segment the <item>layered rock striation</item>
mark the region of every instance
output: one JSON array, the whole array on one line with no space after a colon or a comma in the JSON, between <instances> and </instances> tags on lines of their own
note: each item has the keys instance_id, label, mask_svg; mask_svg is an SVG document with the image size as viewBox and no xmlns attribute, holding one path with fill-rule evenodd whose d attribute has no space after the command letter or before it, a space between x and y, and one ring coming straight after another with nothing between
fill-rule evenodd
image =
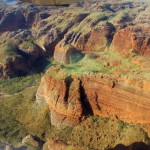
<instances>
[{"instance_id":1,"label":"layered rock striation","mask_svg":"<svg viewBox=\"0 0 150 150\"><path fill-rule=\"evenodd\" d=\"M97 115L114 119L120 119L127 122L141 123L143 124L150 123L149 108L149 89L145 86L144 90L138 89L130 84L126 81L119 82L115 83L115 81L108 78L104 78L99 75L93 75L80 77L66 77L58 79L49 75L47 70L47 72L42 79L40 86L37 93L37 100L41 100L45 99L49 106L51 115L51 123L56 126L67 125L71 126L76 124L80 121L86 116L91 115ZM55 71L50 69L49 71Z\"/></svg>"}]
</instances>

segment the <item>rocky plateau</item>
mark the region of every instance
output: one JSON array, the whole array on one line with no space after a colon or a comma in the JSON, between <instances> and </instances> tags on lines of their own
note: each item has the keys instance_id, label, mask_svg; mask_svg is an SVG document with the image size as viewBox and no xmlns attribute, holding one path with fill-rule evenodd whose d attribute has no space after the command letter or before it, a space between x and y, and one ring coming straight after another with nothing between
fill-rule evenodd
<instances>
[{"instance_id":1,"label":"rocky plateau","mask_svg":"<svg viewBox=\"0 0 150 150\"><path fill-rule=\"evenodd\" d=\"M40 111L45 115L40 106L44 103L44 111L49 114L49 119L44 122L43 119L36 120L39 126L39 121L46 123L42 126L40 137L37 132L32 130L34 124L30 125L31 119L27 119L27 123L18 116L17 121L29 129L27 133L46 141L42 150L54 150L77 149L81 150L85 148L84 146L94 149L107 150L123 150L125 149L140 150L140 145L131 143L140 142L150 145L150 107L149 109L150 101L150 5L148 1L108 0L104 0L84 1L86 0L70 4L68 7L60 6L37 6L33 4L25 3L18 3L19 7L4 6L0 6L0 85L5 80L12 80L17 77L31 76L32 74L42 73L42 78L39 85L34 94L35 103L40 109L37 114L41 117ZM92 128L96 130L97 128L101 131L96 135L101 139L96 139L91 135L92 139L88 138L88 134L86 140L76 138L76 132L84 132L78 127L81 126L90 132ZM54 132L63 136L68 133L73 136L69 139L60 137L56 137L52 133L45 137L47 128L46 124L51 125ZM108 130L111 134L111 125L114 129L113 137L114 141L109 137L103 138L99 135L104 133ZM37 139L32 138L30 146L41 149L41 143L39 144ZM106 118L106 120L92 119L93 122L87 127L85 122L91 117L95 117ZM110 124L103 130L95 127L95 122L102 124L106 123ZM10 96L0 92L2 100ZM36 87L31 82L25 89L29 87L31 88ZM147 150L150 148L145 144L142 150ZM129 124L135 124L131 128L129 131ZM130 140L124 139L126 134ZM96 145L100 140L103 142L99 145ZM115 146L122 143L125 146ZM121 122L125 126L122 130ZM64 132L57 132L63 128ZM105 139L109 140L103 145ZM130 133L135 132L135 137ZM21 91L16 92L15 96Z\"/></svg>"}]
</instances>

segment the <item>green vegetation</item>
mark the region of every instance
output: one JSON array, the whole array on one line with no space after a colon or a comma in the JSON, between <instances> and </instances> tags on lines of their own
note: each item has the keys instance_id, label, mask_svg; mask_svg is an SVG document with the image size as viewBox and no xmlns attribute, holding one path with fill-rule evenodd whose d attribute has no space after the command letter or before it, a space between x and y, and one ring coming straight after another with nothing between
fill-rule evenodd
<instances>
[{"instance_id":1,"label":"green vegetation","mask_svg":"<svg viewBox=\"0 0 150 150\"><path fill-rule=\"evenodd\" d=\"M16 57L23 57L19 54L18 53L18 49L16 45L14 45L16 44L10 41L0 46L0 62L4 63L5 62L7 58L13 58L14 59Z\"/></svg>"},{"instance_id":2,"label":"green vegetation","mask_svg":"<svg viewBox=\"0 0 150 150\"><path fill-rule=\"evenodd\" d=\"M58 62L57 62L52 59L40 58L36 64L35 65L35 72L38 74L42 72L46 72L46 70L53 66L55 66L59 65Z\"/></svg>"},{"instance_id":3,"label":"green vegetation","mask_svg":"<svg viewBox=\"0 0 150 150\"><path fill-rule=\"evenodd\" d=\"M94 12L92 13L85 18L85 20L81 22L81 23L74 26L71 31L72 33L72 31L79 34L79 33L84 34L88 33L92 28L94 26L100 21L107 20L109 18L109 14L107 17L107 13L98 12Z\"/></svg>"},{"instance_id":4,"label":"green vegetation","mask_svg":"<svg viewBox=\"0 0 150 150\"><path fill-rule=\"evenodd\" d=\"M99 21L106 20L108 17L106 11L105 13L101 12L94 12L92 13L86 18L91 19L93 20L91 21Z\"/></svg>"},{"instance_id":5,"label":"green vegetation","mask_svg":"<svg viewBox=\"0 0 150 150\"><path fill-rule=\"evenodd\" d=\"M0 85L0 89L2 89L3 95L0 96L0 124L1 122L0 131L0 141L5 142L10 142L16 144L22 140L22 138L26 136L26 134L30 134L38 137L41 139L49 138L48 137L63 141L70 145L78 145L86 147L88 149L95 148L95 149L104 147L109 148L121 143L125 145L128 145L136 141L143 141L148 144L149 140L147 134L139 127L135 124L128 124L118 120L114 121L109 120L109 119L96 116L90 116L84 121L80 124L74 127L63 127L59 129L51 125L50 126L50 121L49 110L45 100L36 101L35 96L39 83L41 75L35 75L33 76L29 76L20 78L16 78L7 80L1 80ZM84 63L92 60L86 57L80 62ZM14 89L17 87L16 91L11 91L10 87L14 87ZM98 64L94 61L92 65L95 65L96 69ZM54 65L57 62L52 61L50 62ZM69 146L68 149L72 149L72 146ZM9 90L5 89L7 85ZM54 95L57 94L54 90Z\"/></svg>"},{"instance_id":6,"label":"green vegetation","mask_svg":"<svg viewBox=\"0 0 150 150\"><path fill-rule=\"evenodd\" d=\"M64 65L57 65L59 66L58 69L49 69L48 73L51 75L55 78L59 78L70 75L79 76L81 76L88 73L106 73L111 74L113 70L113 68L105 68L104 63L102 63L97 60L89 58L85 56L82 60L77 63Z\"/></svg>"},{"instance_id":7,"label":"green vegetation","mask_svg":"<svg viewBox=\"0 0 150 150\"><path fill-rule=\"evenodd\" d=\"M52 15L46 19L45 18L42 22L41 20L41 25L43 21L44 27L42 26L43 27L36 26L35 30L39 29L37 28L42 28L43 31L48 31L46 30L52 27L50 26L55 26L56 29L61 33L63 33L66 29L70 28L70 27L73 21L74 22L78 20L75 18L79 18L80 15L84 15L88 14L88 12L82 9L78 9L80 10L69 10L65 12L64 11L62 15ZM41 39L45 37L40 37L42 38L38 39L39 45L43 45L42 44L44 40L45 39Z\"/></svg>"},{"instance_id":8,"label":"green vegetation","mask_svg":"<svg viewBox=\"0 0 150 150\"><path fill-rule=\"evenodd\" d=\"M32 75L24 77L18 77L10 79L1 79L0 82L0 93L3 94L14 94L22 91L27 88L32 86L36 86L37 84L38 83L39 83L41 76L42 75L36 74L34 75Z\"/></svg>"},{"instance_id":9,"label":"green vegetation","mask_svg":"<svg viewBox=\"0 0 150 150\"><path fill-rule=\"evenodd\" d=\"M136 72L137 74L141 72L141 70L140 66L137 65L133 63L130 57L129 56L127 57L121 55L117 53L111 52L106 52L103 57L102 61L109 60L110 64L113 64L114 66L114 72L117 72L123 76L126 76L131 77L133 74L133 72Z\"/></svg>"},{"instance_id":10,"label":"green vegetation","mask_svg":"<svg viewBox=\"0 0 150 150\"><path fill-rule=\"evenodd\" d=\"M110 18L109 17L109 22L110 22L114 24L119 23L117 24L124 23L124 24L129 21L127 19L129 18L128 13L127 11L122 11L116 14Z\"/></svg>"},{"instance_id":11,"label":"green vegetation","mask_svg":"<svg viewBox=\"0 0 150 150\"><path fill-rule=\"evenodd\" d=\"M36 46L32 40L28 40L30 41L24 41L18 46L22 49L26 49L25 50L31 47L36 47Z\"/></svg>"},{"instance_id":12,"label":"green vegetation","mask_svg":"<svg viewBox=\"0 0 150 150\"><path fill-rule=\"evenodd\" d=\"M52 138L64 141L69 144L72 145L78 145L83 146L88 148L101 149L106 149L114 147L116 145L121 143L125 145L129 145L134 142L137 141L146 141L144 142L148 144L149 140L147 135L141 128L136 125L132 124L128 124L118 120L114 121L109 120L109 119L96 116L90 116L84 121L80 124L76 126L73 128L68 127L66 128L56 129L55 127L51 127L50 131L47 134L47 136ZM71 148L71 147L72 146L68 147Z\"/></svg>"},{"instance_id":13,"label":"green vegetation","mask_svg":"<svg viewBox=\"0 0 150 150\"><path fill-rule=\"evenodd\" d=\"M141 8L130 14L126 11L113 12L105 11L105 13L99 12L94 12L98 8L101 12L100 8L105 8L103 1L100 5L96 3L91 7L93 10L87 8L79 7L74 9L71 7L65 11L61 7L59 11L54 9L50 10L43 7L41 12L36 8L32 13L31 9L31 18L35 11L39 11L38 15L46 15L43 18L50 16L46 19L42 19L35 25L27 29L37 38L36 42L32 38L28 39L28 35L23 32L24 28L16 32L18 39L14 35L13 33L4 33L0 38L0 63L5 64L9 57L12 61L12 68L16 69L19 68L16 72L22 69L29 70L29 74L33 72L37 74L9 79L0 79L0 141L16 144L21 141L28 133L43 140L50 137L56 140L62 140L68 144L68 150L72 149L74 145L79 145L84 146L88 149L106 149L111 148L119 144L129 145L134 142L144 142L148 144L150 143L147 133L136 124L122 122L119 119L114 121L104 118L96 116L89 116L82 122L74 127L62 127L59 129L50 124L50 114L48 106L44 99L36 100L36 93L40 82L41 76L39 73L44 72L49 68L47 73L55 78L63 78L68 76L70 77L66 79L71 80L70 76L76 76L81 77L85 75L96 74L103 74L110 75L110 78L106 79L106 83L112 87L114 82L113 77L117 79L117 77L127 77L124 79L135 78L139 73L143 77L150 80L150 75L149 71L143 74L140 67L132 62L131 56L137 57L138 53L134 50L130 50L127 57L110 51L103 51L103 49L98 47L99 51L95 52L90 51L90 49L84 57L78 53L73 53L67 55L69 64L63 65L53 60L54 59L39 58L40 51L39 46L35 44L37 41L46 52L52 47L61 39L67 37L69 42L73 44L74 42L79 47L82 42L88 45L90 40L91 40L91 45L97 48L93 41L87 37L93 32L94 28L99 29L105 25L107 21L115 25L119 24L120 26L125 23L129 23L130 18L135 18L135 13L142 11ZM84 93L84 87L77 88L72 84L68 84L69 90L65 94L66 99L73 97L72 90L77 90L81 93L80 97L88 100L88 94ZM67 3L72 1L66 0L45 0L43 1L39 0L38 4L49 5ZM23 59L25 65L19 66L13 66L14 59L19 57ZM7 41L9 36L15 40L22 41L19 48L14 42ZM60 95L55 88L51 89L49 94L53 97ZM111 28L111 27L103 31L111 44L112 35L107 34ZM76 102L72 101L69 107L76 107ZM149 65L149 61L143 63L145 69ZM90 96L97 97L96 92ZM19 36L23 37L27 35L27 39L20 38ZM22 50L20 55L18 48ZM18 60L18 64L21 65L20 60ZM65 79L66 85L69 82ZM80 38L80 42L76 41ZM29 69L31 65L33 69ZM131 83L130 88L133 87ZM97 8L94 5L97 4ZM36 23L39 20L35 20ZM117 6L114 5L112 8Z\"/></svg>"},{"instance_id":14,"label":"green vegetation","mask_svg":"<svg viewBox=\"0 0 150 150\"><path fill-rule=\"evenodd\" d=\"M10 142L15 144L16 143L21 142L22 138L26 136L26 134L29 134L34 135L41 138L42 140L45 131L49 128L50 123L49 122L49 117L47 103L46 105L45 101L41 101L40 106L35 100L35 96L39 83L39 81L41 76L40 75L37 75L33 76L28 76L23 78L17 78L6 80L1 80L0 84L0 88L4 94L0 96L0 125L1 123L0 130L0 141L5 142ZM6 86L7 88L4 87Z\"/></svg>"},{"instance_id":15,"label":"green vegetation","mask_svg":"<svg viewBox=\"0 0 150 150\"><path fill-rule=\"evenodd\" d=\"M133 72L140 73L141 71L140 66L137 65L132 63L131 59L128 57L129 58L124 58L120 55L116 53L106 52L100 52L96 54L97 58L92 58L92 55L90 54L86 55L83 59L82 58L79 62L71 64L62 65L55 61L51 60L51 66L55 66L56 67L49 68L48 73L54 77L55 78L61 78L67 76L72 76L70 75L77 76L81 76L92 73L114 74L119 74L123 76L127 76L129 77L133 76Z\"/></svg>"}]
</instances>

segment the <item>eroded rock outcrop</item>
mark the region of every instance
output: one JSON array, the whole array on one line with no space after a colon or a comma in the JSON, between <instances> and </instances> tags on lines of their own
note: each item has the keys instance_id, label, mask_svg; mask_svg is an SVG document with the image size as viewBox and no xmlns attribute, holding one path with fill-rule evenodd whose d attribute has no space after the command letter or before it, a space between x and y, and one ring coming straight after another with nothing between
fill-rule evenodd
<instances>
[{"instance_id":1,"label":"eroded rock outcrop","mask_svg":"<svg viewBox=\"0 0 150 150\"><path fill-rule=\"evenodd\" d=\"M62 40L64 36L74 25L79 23L87 17L88 13L76 12L71 12L73 11L66 12L64 11L60 12L56 10L55 9L56 13L55 11L56 14L54 14L46 19L45 20L41 20L40 22L36 24L35 29L36 29L33 33L35 34L35 38L37 38L37 40L40 46L44 48L46 52L47 56L53 56L56 45ZM39 32L36 31L39 30Z\"/></svg>"},{"instance_id":2,"label":"eroded rock outcrop","mask_svg":"<svg viewBox=\"0 0 150 150\"><path fill-rule=\"evenodd\" d=\"M146 85L143 90L135 88L133 82L128 82L126 81L115 83L115 81L108 78L104 78L99 75L95 75L85 76L79 78L75 77L66 77L59 79L51 76L48 72L52 72L56 70L61 68L54 68L47 71L47 72L42 79L41 84L38 90L37 94L37 98L41 100L41 98L46 100L49 106L51 114L51 123L56 126L67 125L72 126L79 122L85 115L91 114L108 117L112 119L116 119L118 118L127 122L146 123L150 123L150 116L148 115L150 112L148 103L150 103L149 98L149 90Z\"/></svg>"},{"instance_id":3,"label":"eroded rock outcrop","mask_svg":"<svg viewBox=\"0 0 150 150\"><path fill-rule=\"evenodd\" d=\"M25 41L20 44L19 45L19 53L23 55L24 57L28 59L28 63L29 61L32 65L32 62L34 64L44 53L40 47L36 44L30 41Z\"/></svg>"},{"instance_id":4,"label":"eroded rock outcrop","mask_svg":"<svg viewBox=\"0 0 150 150\"><path fill-rule=\"evenodd\" d=\"M149 18L146 14L149 13L149 8L148 3L136 2L121 2L113 1L105 2L106 1L98 2L91 2L91 4L79 3L73 7L75 7L74 12L72 9L73 5L67 8L60 8L59 10L52 7L45 8L28 4L20 5L22 9L12 8L10 12L8 8L0 11L0 28L2 37L0 42L4 51L3 47L7 42L8 38L18 41L17 50L15 49L9 56L9 58L5 59L6 63L1 63L1 77L14 77L16 73L23 74L29 74L31 69L41 56L46 57L52 57L60 63L65 64L78 62L78 58L83 55L79 51L92 54L99 53L95 58L95 61L99 59L100 63L86 59L83 61L79 62L78 66L73 66L72 68L80 73L85 70L88 63L93 63L93 68L96 67L99 69L93 71L96 73L102 71L108 73L114 73L116 77L115 80L128 72L128 71L118 67L122 63L115 59L113 63L106 59L111 59L119 55L115 55L103 57L100 53L106 51L121 53L135 64L139 66L131 65L127 62L130 67L123 65L131 70L133 66L136 68L132 70L134 75L140 74L138 79L132 79L132 77L128 77L116 85L113 81L109 82L112 78L108 76L108 82L105 81L96 77L91 77L87 72L87 77L76 77L67 75L64 75L64 78L59 78L59 71L56 79L46 74L43 78L41 83L45 88L40 87L37 95L42 95L50 105L52 124L59 126L62 124L72 125L78 123L87 113L103 115L103 110L125 120L139 122L149 122L149 119L144 117L145 113L150 111L145 106L148 101L149 93L149 77L142 75L141 70L149 74L149 59L144 56L149 56L150 53ZM130 108L131 100L134 99L133 108ZM135 114L131 116L129 113L133 111L134 108ZM135 89L130 87L129 84L134 84ZM55 71L60 70L59 67L54 67ZM71 105L75 98L75 106ZM141 57L141 54L144 61L138 58ZM81 70L77 70L76 67L81 68ZM130 56L130 51L132 51L132 56ZM121 105L116 106L116 102ZM119 98L115 95L121 95ZM124 110L123 105L127 107ZM87 9L87 5L91 6ZM129 14L125 12L129 10ZM14 22L10 22L12 18ZM140 26L142 22L144 26ZM14 57L10 57L12 53ZM88 113L87 109L91 109ZM68 81L68 76L71 81ZM73 85L73 90L70 89ZM125 100L128 101L126 105ZM144 79L139 78L144 77Z\"/></svg>"},{"instance_id":5,"label":"eroded rock outcrop","mask_svg":"<svg viewBox=\"0 0 150 150\"><path fill-rule=\"evenodd\" d=\"M150 43L149 28L149 16L147 15L149 12L149 4L145 2L133 2L123 1L119 2L110 0L108 2L104 1L94 1L79 2L74 5L73 4L66 8L62 7L57 7L58 9L51 6L43 7L37 6L30 4L18 4L19 7L13 8L5 6L5 8L1 7L0 14L0 28L1 36L0 45L7 43L7 39L19 41L17 46L21 44L22 42L27 41L26 43L34 42L34 46L27 48L20 48L24 54L30 55L29 59L33 62L38 62L40 57L55 57L56 60L59 60L60 54L63 59L63 63L67 63L69 58L73 54L66 55L65 47L61 46L62 41L64 41L73 48L84 53L94 53L101 52L107 50L114 51L120 53L128 53L131 49L142 55L149 55L150 48L149 43ZM31 66L35 64L31 63Z\"/></svg>"},{"instance_id":6,"label":"eroded rock outcrop","mask_svg":"<svg viewBox=\"0 0 150 150\"><path fill-rule=\"evenodd\" d=\"M45 99L46 99L47 102L49 106L51 117L51 124L56 126L59 127L64 125L71 126L72 126L79 123L84 115L85 115L85 108L82 103L82 99L80 91L81 90L80 87L81 84L79 79L78 78L64 77L64 79L55 79L51 77L47 74L45 74L45 75L42 79L42 81L37 93L37 98L39 101ZM58 69L59 71L59 68L55 68L53 69Z\"/></svg>"},{"instance_id":7,"label":"eroded rock outcrop","mask_svg":"<svg viewBox=\"0 0 150 150\"><path fill-rule=\"evenodd\" d=\"M55 149L62 149L67 148L68 144L71 140L74 145L82 145L93 147L96 149L100 149L113 147L119 143L127 145L139 140L148 143L149 139L146 133L140 128L131 127L120 121L136 123L150 131L150 111L149 107L150 101L150 47L149 8L148 3L144 2L108 0L110 1L101 1L92 1L80 2L67 7L44 7L27 4L19 4L20 8L0 9L0 63L0 78L8 78L30 74L34 72L39 72L34 67L44 68L45 66L39 64L44 60L50 67L43 77L36 95L37 103L33 105L29 103L35 98L33 93L30 100L26 102L27 97L35 87L31 83L32 89L26 87L28 90L25 95L19 92L14 94L15 98L14 103L7 108L16 105L12 114L15 114L14 120L18 121L26 128L28 132L41 138L45 138L47 133L56 138L60 139L64 137L67 142L67 144L60 141L49 141L44 145L47 150L50 146ZM39 144L33 138L29 138L28 144L39 148ZM8 39L16 42L14 47L10 46L5 49ZM48 103L49 109L43 109L42 104L43 101ZM2 91L2 97L7 99L11 95L5 95ZM23 99L22 105L18 100ZM13 110L9 109L8 114ZM69 138L65 136L71 134ZM23 107L24 102L27 106ZM100 117L102 121L98 121ZM2 107L5 112L5 107ZM110 119L103 119L106 117Z\"/></svg>"},{"instance_id":8,"label":"eroded rock outcrop","mask_svg":"<svg viewBox=\"0 0 150 150\"><path fill-rule=\"evenodd\" d=\"M82 58L83 54L79 51L75 49L72 45L66 43L66 41L62 41L55 47L54 58L54 59L60 63L65 64L75 63L77 62Z\"/></svg>"},{"instance_id":9,"label":"eroded rock outcrop","mask_svg":"<svg viewBox=\"0 0 150 150\"><path fill-rule=\"evenodd\" d=\"M34 43L33 43L30 41L25 41L21 43L17 46L18 45L14 42L16 41L9 41L5 44L1 45L0 49L1 49L0 65L1 67L0 71L1 73L1 77L8 78L25 75L29 74L33 71L31 69L33 68L38 59L44 55L43 51L42 50L39 46Z\"/></svg>"},{"instance_id":10,"label":"eroded rock outcrop","mask_svg":"<svg viewBox=\"0 0 150 150\"><path fill-rule=\"evenodd\" d=\"M98 51L103 50L109 46L113 37L114 31L115 33L115 28L112 24L102 20L108 19L107 18L107 16L104 16L98 13L96 14L91 14L76 27L78 29L74 29L75 27L65 35L65 40L72 44L76 49L83 51ZM93 18L91 17L95 15L96 17ZM81 27L84 26L84 28ZM75 30L77 31L74 31Z\"/></svg>"},{"instance_id":11,"label":"eroded rock outcrop","mask_svg":"<svg viewBox=\"0 0 150 150\"><path fill-rule=\"evenodd\" d=\"M149 28L133 27L126 27L128 28L118 30L115 34L111 45L110 50L112 50L123 53L127 52L132 49L138 52L139 54L144 55L149 55L150 53L150 43Z\"/></svg>"}]
</instances>

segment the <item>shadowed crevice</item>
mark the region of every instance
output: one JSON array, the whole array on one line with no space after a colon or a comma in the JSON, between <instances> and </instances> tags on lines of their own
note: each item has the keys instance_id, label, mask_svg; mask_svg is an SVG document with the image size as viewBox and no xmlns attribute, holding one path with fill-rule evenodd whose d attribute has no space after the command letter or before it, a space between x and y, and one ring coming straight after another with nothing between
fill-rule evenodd
<instances>
[{"instance_id":1,"label":"shadowed crevice","mask_svg":"<svg viewBox=\"0 0 150 150\"><path fill-rule=\"evenodd\" d=\"M85 90L83 86L82 85L82 81L80 81L80 96L81 100L84 110L84 112L83 110L84 115L93 115L94 114L93 111L92 107L89 101L85 92Z\"/></svg>"},{"instance_id":2,"label":"shadowed crevice","mask_svg":"<svg viewBox=\"0 0 150 150\"><path fill-rule=\"evenodd\" d=\"M127 146L126 146L122 144L119 144L113 148L109 148L108 150L150 150L150 145L146 145L145 143L141 142L137 142L133 143L131 145Z\"/></svg>"},{"instance_id":3,"label":"shadowed crevice","mask_svg":"<svg viewBox=\"0 0 150 150\"><path fill-rule=\"evenodd\" d=\"M66 87L64 100L66 101L64 102L67 102L69 97L69 92L70 86L73 80L72 77L69 76L65 78Z\"/></svg>"}]
</instances>

